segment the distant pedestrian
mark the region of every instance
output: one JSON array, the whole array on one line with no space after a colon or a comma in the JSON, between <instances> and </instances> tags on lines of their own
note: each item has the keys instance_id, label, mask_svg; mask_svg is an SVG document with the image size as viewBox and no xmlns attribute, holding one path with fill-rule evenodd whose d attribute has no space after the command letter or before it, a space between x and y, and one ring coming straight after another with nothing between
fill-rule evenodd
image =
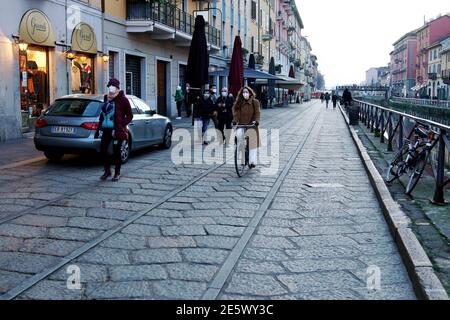
<instances>
[{"instance_id":1,"label":"distant pedestrian","mask_svg":"<svg viewBox=\"0 0 450 320\"><path fill-rule=\"evenodd\" d=\"M261 117L260 102L256 98L254 91L249 86L244 86L239 93L235 104L233 107L233 122L239 125L255 125L256 129L250 129L246 131L245 135L249 137L249 147L250 151L249 158L250 167L253 168L256 166L258 149L260 146L259 132L258 127L260 123ZM238 129L235 136L239 139L244 139L244 129Z\"/></svg>"},{"instance_id":2,"label":"distant pedestrian","mask_svg":"<svg viewBox=\"0 0 450 320\"><path fill-rule=\"evenodd\" d=\"M320 96L321 104L322 102L323 104L325 97L324 93L321 93Z\"/></svg>"},{"instance_id":3,"label":"distant pedestrian","mask_svg":"<svg viewBox=\"0 0 450 320\"><path fill-rule=\"evenodd\" d=\"M230 135L230 130L232 129L233 111L232 111L234 103L234 99L231 94L229 94L228 90L225 86L221 91L221 96L218 98L216 103L218 115L218 129L222 136L222 140L218 142L222 143L226 141L227 145L229 143Z\"/></svg>"},{"instance_id":4,"label":"distant pedestrian","mask_svg":"<svg viewBox=\"0 0 450 320\"><path fill-rule=\"evenodd\" d=\"M184 103L186 112L188 118L190 118L192 114L192 95L190 89L190 84L188 83L186 84L185 95L185 99Z\"/></svg>"},{"instance_id":5,"label":"distant pedestrian","mask_svg":"<svg viewBox=\"0 0 450 320\"><path fill-rule=\"evenodd\" d=\"M267 109L268 107L268 95L267 90L264 89L261 94L261 99L262 107L263 109Z\"/></svg>"},{"instance_id":6,"label":"distant pedestrian","mask_svg":"<svg viewBox=\"0 0 450 320\"><path fill-rule=\"evenodd\" d=\"M123 143L129 140L127 126L132 121L133 117L132 110L129 101L126 97L123 90L120 90L120 82L116 79L112 78L108 84L108 94L104 96L104 102L102 106L98 128L95 134L95 138L98 139L101 130L102 131L101 146L101 153L104 165L104 173L100 180L107 180L111 175L111 160L108 151L111 144L113 145L113 159L115 166L115 174L112 180L116 182L120 179L122 161L121 158L121 151Z\"/></svg>"},{"instance_id":7,"label":"distant pedestrian","mask_svg":"<svg viewBox=\"0 0 450 320\"><path fill-rule=\"evenodd\" d=\"M330 92L326 92L325 97L324 96L326 103L326 108L328 109L330 98L331 100L331 97L329 93Z\"/></svg>"},{"instance_id":8,"label":"distant pedestrian","mask_svg":"<svg viewBox=\"0 0 450 320\"><path fill-rule=\"evenodd\" d=\"M182 108L183 102L185 99L181 86L177 86L176 92L174 96L177 108L178 114L177 120L183 119L182 118Z\"/></svg>"},{"instance_id":9,"label":"distant pedestrian","mask_svg":"<svg viewBox=\"0 0 450 320\"><path fill-rule=\"evenodd\" d=\"M300 97L300 103L303 104L304 100L304 94L305 96L304 92L301 92Z\"/></svg>"},{"instance_id":10,"label":"distant pedestrian","mask_svg":"<svg viewBox=\"0 0 450 320\"><path fill-rule=\"evenodd\" d=\"M215 107L218 98L217 93L217 89L216 85L212 84L211 86L210 84L210 96L214 104ZM217 110L214 109L212 115L211 114L211 119L213 122L216 129L218 129L219 126L218 121L218 114Z\"/></svg>"},{"instance_id":11,"label":"distant pedestrian","mask_svg":"<svg viewBox=\"0 0 450 320\"><path fill-rule=\"evenodd\" d=\"M342 96L344 103L346 107L351 105L353 98L352 100L352 95L349 89L347 88L346 88L343 93L343 96Z\"/></svg>"},{"instance_id":12,"label":"distant pedestrian","mask_svg":"<svg viewBox=\"0 0 450 320\"><path fill-rule=\"evenodd\" d=\"M211 118L213 117L214 113L216 110L215 106L215 102L213 100L209 91L206 91L203 95L203 97L199 98L198 105L197 107L198 111L197 117L201 120L202 124L202 138L203 144L207 145L208 143L205 139L205 135L208 129L210 122Z\"/></svg>"},{"instance_id":13,"label":"distant pedestrian","mask_svg":"<svg viewBox=\"0 0 450 320\"><path fill-rule=\"evenodd\" d=\"M336 109L337 105L337 103L338 97L336 93L334 92L332 96L333 108L334 109Z\"/></svg>"}]
</instances>

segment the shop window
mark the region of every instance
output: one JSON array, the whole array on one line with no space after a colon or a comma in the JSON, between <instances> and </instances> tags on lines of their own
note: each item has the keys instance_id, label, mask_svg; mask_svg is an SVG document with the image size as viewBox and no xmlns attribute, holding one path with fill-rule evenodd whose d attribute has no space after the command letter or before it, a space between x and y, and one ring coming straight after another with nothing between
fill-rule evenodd
<instances>
[{"instance_id":1,"label":"shop window","mask_svg":"<svg viewBox=\"0 0 450 320\"><path fill-rule=\"evenodd\" d=\"M21 108L24 113L27 113L34 117L40 116L42 110L48 107L49 98L48 81L48 54L47 49L36 47L30 47L25 53L20 55L19 61L20 67L21 95Z\"/></svg>"},{"instance_id":2,"label":"shop window","mask_svg":"<svg viewBox=\"0 0 450 320\"><path fill-rule=\"evenodd\" d=\"M92 94L95 92L94 83L94 60L92 57L84 56L78 56L76 59L72 60L71 74L72 84L71 88L73 94Z\"/></svg>"}]
</instances>

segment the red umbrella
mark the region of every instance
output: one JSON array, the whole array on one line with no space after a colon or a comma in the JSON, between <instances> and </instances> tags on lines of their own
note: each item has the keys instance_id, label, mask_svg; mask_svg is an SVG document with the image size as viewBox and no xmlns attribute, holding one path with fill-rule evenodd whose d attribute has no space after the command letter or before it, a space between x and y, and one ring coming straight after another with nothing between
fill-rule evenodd
<instances>
[{"instance_id":1,"label":"red umbrella","mask_svg":"<svg viewBox=\"0 0 450 320\"><path fill-rule=\"evenodd\" d=\"M236 36L235 38L233 51L230 68L229 73L229 92L236 98L239 91L243 86L244 82L244 68L242 47L242 43L240 37Z\"/></svg>"}]
</instances>

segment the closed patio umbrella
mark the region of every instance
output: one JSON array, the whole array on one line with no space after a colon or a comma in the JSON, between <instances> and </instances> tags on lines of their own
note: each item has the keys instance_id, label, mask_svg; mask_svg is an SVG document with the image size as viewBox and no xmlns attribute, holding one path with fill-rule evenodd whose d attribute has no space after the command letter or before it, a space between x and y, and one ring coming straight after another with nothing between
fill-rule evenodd
<instances>
[{"instance_id":1,"label":"closed patio umbrella","mask_svg":"<svg viewBox=\"0 0 450 320\"><path fill-rule=\"evenodd\" d=\"M294 68L291 64L289 72L289 77L295 79L295 73ZM291 99L291 97L295 95L295 94L294 90L289 90L288 93L290 97L290 101Z\"/></svg>"},{"instance_id":2,"label":"closed patio umbrella","mask_svg":"<svg viewBox=\"0 0 450 320\"><path fill-rule=\"evenodd\" d=\"M254 54L250 54L249 58L248 69L256 70L255 69L255 64L256 66ZM256 78L250 78L248 79L247 79L249 87L253 89L254 91L256 88Z\"/></svg>"},{"instance_id":3,"label":"closed patio umbrella","mask_svg":"<svg viewBox=\"0 0 450 320\"><path fill-rule=\"evenodd\" d=\"M275 97L275 87L274 89L275 84L275 80L268 80L268 86L267 91L269 102L269 107L272 108L272 101ZM276 71L275 70L275 62L274 57L271 57L270 63L269 66L269 74L274 75L275 75Z\"/></svg>"},{"instance_id":4,"label":"closed patio umbrella","mask_svg":"<svg viewBox=\"0 0 450 320\"><path fill-rule=\"evenodd\" d=\"M198 15L195 20L194 33L191 42L186 73L186 82L190 84L191 88L189 99L189 101L194 102L201 95L204 85L209 84L209 56L205 28L205 21L202 15ZM192 124L194 124L194 116L195 112L193 112Z\"/></svg>"},{"instance_id":5,"label":"closed patio umbrella","mask_svg":"<svg viewBox=\"0 0 450 320\"><path fill-rule=\"evenodd\" d=\"M239 90L243 87L244 81L244 67L243 60L242 43L240 37L236 36L235 38L233 52L230 66L229 75L229 92L235 97L237 97Z\"/></svg>"}]
</instances>

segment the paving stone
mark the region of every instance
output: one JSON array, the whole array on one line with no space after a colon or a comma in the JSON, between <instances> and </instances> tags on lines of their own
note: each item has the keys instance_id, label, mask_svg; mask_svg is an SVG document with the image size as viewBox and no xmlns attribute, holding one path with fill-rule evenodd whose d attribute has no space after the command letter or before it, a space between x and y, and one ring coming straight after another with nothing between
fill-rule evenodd
<instances>
[{"instance_id":1,"label":"paving stone","mask_svg":"<svg viewBox=\"0 0 450 320\"><path fill-rule=\"evenodd\" d=\"M60 217L44 216L28 214L23 216L22 216L12 221L11 222L15 224L26 225L30 226L43 227L62 227L66 226L68 219L66 218Z\"/></svg>"},{"instance_id":2,"label":"paving stone","mask_svg":"<svg viewBox=\"0 0 450 320\"><path fill-rule=\"evenodd\" d=\"M108 230L113 228L117 226L122 222L118 220L106 219L96 218L80 217L76 217L74 218L70 218L68 223L67 226L70 227L76 227L84 229L103 230Z\"/></svg>"},{"instance_id":3,"label":"paving stone","mask_svg":"<svg viewBox=\"0 0 450 320\"><path fill-rule=\"evenodd\" d=\"M203 248L211 248L228 249L230 250L234 248L239 239L235 237L231 237L219 236L207 235L209 236L195 236L194 239L197 244L198 247Z\"/></svg>"},{"instance_id":4,"label":"paving stone","mask_svg":"<svg viewBox=\"0 0 450 320\"><path fill-rule=\"evenodd\" d=\"M1 236L0 239L0 252L14 251L18 251L22 245L23 244L23 240L18 238L9 237L5 237Z\"/></svg>"},{"instance_id":5,"label":"paving stone","mask_svg":"<svg viewBox=\"0 0 450 320\"><path fill-rule=\"evenodd\" d=\"M285 251L288 256L292 259L318 259L341 258L349 258L361 256L361 252L357 248L350 246L327 246L329 247L312 248L304 249L306 248L298 249L289 249Z\"/></svg>"},{"instance_id":6,"label":"paving stone","mask_svg":"<svg viewBox=\"0 0 450 320\"><path fill-rule=\"evenodd\" d=\"M91 289L89 286L86 291L86 295L88 299L122 299L143 298L150 297L154 295L152 288L150 283L141 281L127 281L125 282L108 282L104 283L99 286L96 286Z\"/></svg>"},{"instance_id":7,"label":"paving stone","mask_svg":"<svg viewBox=\"0 0 450 320\"><path fill-rule=\"evenodd\" d=\"M220 225L206 225L205 228L208 234L210 235L229 236L234 237L232 236L238 237L242 235L244 233L245 229L244 227L224 226Z\"/></svg>"},{"instance_id":8,"label":"paving stone","mask_svg":"<svg viewBox=\"0 0 450 320\"><path fill-rule=\"evenodd\" d=\"M67 281L71 273L67 273L69 266L76 265L80 270L80 282L84 284L88 283L99 282L103 282L107 281L108 277L108 272L106 267L104 266L92 264L78 263L74 264L72 263L67 265L60 269L56 272L49 276L49 279L52 280Z\"/></svg>"},{"instance_id":9,"label":"paving stone","mask_svg":"<svg viewBox=\"0 0 450 320\"><path fill-rule=\"evenodd\" d=\"M258 208L254 208L255 210L237 209L223 209L221 210L225 216L233 217L246 218L253 218L254 214L255 216L256 211L255 211Z\"/></svg>"},{"instance_id":10,"label":"paving stone","mask_svg":"<svg viewBox=\"0 0 450 320\"><path fill-rule=\"evenodd\" d=\"M282 250L270 249L247 248L243 253L243 257L247 259L259 260L268 261L284 261L289 259L289 258Z\"/></svg>"},{"instance_id":11,"label":"paving stone","mask_svg":"<svg viewBox=\"0 0 450 320\"><path fill-rule=\"evenodd\" d=\"M88 208L97 208L102 207L103 201L104 200L89 200L85 199L81 200L82 199L63 199L55 203L58 206L67 207Z\"/></svg>"},{"instance_id":12,"label":"paving stone","mask_svg":"<svg viewBox=\"0 0 450 320\"><path fill-rule=\"evenodd\" d=\"M275 300L315 300L313 301L322 300L327 300L325 301L334 300L362 300L363 296L353 290L347 289L342 290L331 290L311 292L301 293L292 295L284 296L274 297Z\"/></svg>"},{"instance_id":13,"label":"paving stone","mask_svg":"<svg viewBox=\"0 0 450 320\"><path fill-rule=\"evenodd\" d=\"M216 273L220 269L216 266L210 265L204 265L184 263L180 263L178 264L171 264L167 265L167 268L170 278L178 280L196 281L207 282L211 281Z\"/></svg>"},{"instance_id":14,"label":"paving stone","mask_svg":"<svg viewBox=\"0 0 450 320\"><path fill-rule=\"evenodd\" d=\"M135 223L140 224L156 226L169 226L173 224L171 219L169 218L158 217L148 216L143 216L135 221Z\"/></svg>"},{"instance_id":15,"label":"paving stone","mask_svg":"<svg viewBox=\"0 0 450 320\"><path fill-rule=\"evenodd\" d=\"M52 256L27 253L11 252L0 252L0 269L7 271L17 272L24 273L37 273L53 265L59 261L59 258Z\"/></svg>"},{"instance_id":16,"label":"paving stone","mask_svg":"<svg viewBox=\"0 0 450 320\"><path fill-rule=\"evenodd\" d=\"M156 294L166 299L177 300L199 300L205 292L207 287L205 283L184 281L171 280L167 280L154 283L153 288Z\"/></svg>"},{"instance_id":17,"label":"paving stone","mask_svg":"<svg viewBox=\"0 0 450 320\"><path fill-rule=\"evenodd\" d=\"M259 235L256 235L251 242L251 246L259 248L283 249L290 249L295 247L293 243L283 237L271 237Z\"/></svg>"},{"instance_id":18,"label":"paving stone","mask_svg":"<svg viewBox=\"0 0 450 320\"><path fill-rule=\"evenodd\" d=\"M163 235L168 236L188 236L203 235L207 235L203 226L195 226L189 225L191 226L165 226L161 227L161 228Z\"/></svg>"},{"instance_id":19,"label":"paving stone","mask_svg":"<svg viewBox=\"0 0 450 320\"><path fill-rule=\"evenodd\" d=\"M176 237L150 237L147 239L148 243L149 248L183 248L196 247L196 243L193 238L194 237L186 236L180 236Z\"/></svg>"},{"instance_id":20,"label":"paving stone","mask_svg":"<svg viewBox=\"0 0 450 320\"><path fill-rule=\"evenodd\" d=\"M265 274L279 274L287 272L280 264L273 262L269 262L252 260L242 259L237 265L236 272L242 273Z\"/></svg>"},{"instance_id":21,"label":"paving stone","mask_svg":"<svg viewBox=\"0 0 450 320\"><path fill-rule=\"evenodd\" d=\"M226 293L233 293L237 294L244 295L248 294L256 296L270 296L283 294L288 293L282 286L274 277L265 275L248 274L236 273L232 277L230 282L225 290Z\"/></svg>"},{"instance_id":22,"label":"paving stone","mask_svg":"<svg viewBox=\"0 0 450 320\"><path fill-rule=\"evenodd\" d=\"M192 210L193 208L194 207L190 204L184 203L166 202L159 206L160 209L179 210Z\"/></svg>"},{"instance_id":23,"label":"paving stone","mask_svg":"<svg viewBox=\"0 0 450 320\"><path fill-rule=\"evenodd\" d=\"M357 288L353 290L358 293L364 300L415 300L417 299L413 293L413 289L410 284L405 282L406 283L400 283L393 286L381 286L381 290L370 290L366 288Z\"/></svg>"},{"instance_id":24,"label":"paving stone","mask_svg":"<svg viewBox=\"0 0 450 320\"><path fill-rule=\"evenodd\" d=\"M215 224L222 225L236 226L240 226L245 227L249 225L250 219L246 218L226 217L214 217Z\"/></svg>"},{"instance_id":25,"label":"paving stone","mask_svg":"<svg viewBox=\"0 0 450 320\"><path fill-rule=\"evenodd\" d=\"M347 270L362 269L366 270L367 266L363 263L359 261L352 259L340 259L336 258L330 259L320 258L322 259L312 259L292 260L283 262L283 264L290 272L299 273L329 271Z\"/></svg>"},{"instance_id":26,"label":"paving stone","mask_svg":"<svg viewBox=\"0 0 450 320\"><path fill-rule=\"evenodd\" d=\"M261 235L271 236L280 237L287 237L298 236L298 233L297 233L291 229L287 228L274 227L268 226L262 226L258 228L257 233Z\"/></svg>"},{"instance_id":27,"label":"paving stone","mask_svg":"<svg viewBox=\"0 0 450 320\"><path fill-rule=\"evenodd\" d=\"M337 289L350 289L356 287L360 287L364 284L351 274L345 271L329 271L325 272L319 272L298 274L286 275L281 275L277 277L283 284L289 288L290 292L295 293L318 291Z\"/></svg>"},{"instance_id":28,"label":"paving stone","mask_svg":"<svg viewBox=\"0 0 450 320\"><path fill-rule=\"evenodd\" d=\"M157 209L153 209L155 210L152 210L148 213L145 215L148 216L162 217L169 218L182 218L183 216L184 215L180 212L175 210Z\"/></svg>"},{"instance_id":29,"label":"paving stone","mask_svg":"<svg viewBox=\"0 0 450 320\"><path fill-rule=\"evenodd\" d=\"M349 226L345 225L343 226L329 226L307 227L297 227L293 228L298 234L302 236L319 235L342 235L356 233L356 232L352 226Z\"/></svg>"},{"instance_id":30,"label":"paving stone","mask_svg":"<svg viewBox=\"0 0 450 320\"><path fill-rule=\"evenodd\" d=\"M23 293L20 297L21 298L36 300L79 300L83 299L84 290L71 290L67 288L67 282L63 281L43 280L32 287L28 290Z\"/></svg>"},{"instance_id":31,"label":"paving stone","mask_svg":"<svg viewBox=\"0 0 450 320\"><path fill-rule=\"evenodd\" d=\"M163 267L158 265L139 265L137 266L117 266L109 268L110 272L110 276L112 281L131 281L138 280L136 281L156 280L160 280L167 279L167 274Z\"/></svg>"},{"instance_id":32,"label":"paving stone","mask_svg":"<svg viewBox=\"0 0 450 320\"><path fill-rule=\"evenodd\" d=\"M147 248L147 238L143 236L138 236L129 234L117 233L100 243L100 246L109 248L118 249L134 250L143 249Z\"/></svg>"},{"instance_id":33,"label":"paving stone","mask_svg":"<svg viewBox=\"0 0 450 320\"><path fill-rule=\"evenodd\" d=\"M86 213L86 209L82 208L66 207L50 206L46 206L46 207L40 209L33 213L35 213L39 215L45 215L61 217L80 217L85 216Z\"/></svg>"},{"instance_id":34,"label":"paving stone","mask_svg":"<svg viewBox=\"0 0 450 320\"><path fill-rule=\"evenodd\" d=\"M57 240L47 239L29 239L24 241L23 245L20 250L21 252L25 252L41 254L58 256L63 257L81 247L85 243L76 241Z\"/></svg>"},{"instance_id":35,"label":"paving stone","mask_svg":"<svg viewBox=\"0 0 450 320\"><path fill-rule=\"evenodd\" d=\"M313 248L331 246L350 246L358 244L354 240L347 236L337 235L323 235L319 236L312 236L292 237L289 239L298 245L304 248Z\"/></svg>"},{"instance_id":36,"label":"paving stone","mask_svg":"<svg viewBox=\"0 0 450 320\"><path fill-rule=\"evenodd\" d=\"M358 233L360 234L356 234L348 235L349 238L354 239L357 243L361 244L365 244L376 243L376 244L383 243L390 243L393 241L391 236L389 234L371 233Z\"/></svg>"},{"instance_id":37,"label":"paving stone","mask_svg":"<svg viewBox=\"0 0 450 320\"><path fill-rule=\"evenodd\" d=\"M96 248L92 249L78 258L77 262L78 261L82 263L98 264L105 265L126 265L130 263L128 252L125 250L114 249L98 247L94 247Z\"/></svg>"},{"instance_id":38,"label":"paving stone","mask_svg":"<svg viewBox=\"0 0 450 320\"><path fill-rule=\"evenodd\" d=\"M98 230L89 230L77 228L51 228L48 237L54 239L66 240L85 241L89 241L94 239L101 235L102 232Z\"/></svg>"},{"instance_id":39,"label":"paving stone","mask_svg":"<svg viewBox=\"0 0 450 320\"><path fill-rule=\"evenodd\" d=\"M42 238L47 236L48 232L47 228L40 227L28 226L13 224L11 223L8 223L0 225L0 236L10 237L23 238L27 239L28 238Z\"/></svg>"},{"instance_id":40,"label":"paving stone","mask_svg":"<svg viewBox=\"0 0 450 320\"><path fill-rule=\"evenodd\" d=\"M128 234L142 236L160 236L161 234L159 227L155 226L146 225L142 224L138 224L134 223L124 228L121 232L125 234Z\"/></svg>"},{"instance_id":41,"label":"paving stone","mask_svg":"<svg viewBox=\"0 0 450 320\"><path fill-rule=\"evenodd\" d=\"M206 264L215 264L219 265L223 263L229 254L229 251L217 249L190 248L186 249L182 249L182 253L185 260L190 262Z\"/></svg>"},{"instance_id":42,"label":"paving stone","mask_svg":"<svg viewBox=\"0 0 450 320\"><path fill-rule=\"evenodd\" d=\"M150 206L150 205L136 203L126 202L108 201L106 202L105 203L105 207L109 209L117 209L121 210L134 211L136 212L149 210Z\"/></svg>"},{"instance_id":43,"label":"paving stone","mask_svg":"<svg viewBox=\"0 0 450 320\"><path fill-rule=\"evenodd\" d=\"M179 250L175 249L148 249L136 251L132 253L132 258L134 263L143 263L148 264L181 262L182 258L179 252Z\"/></svg>"},{"instance_id":44,"label":"paving stone","mask_svg":"<svg viewBox=\"0 0 450 320\"><path fill-rule=\"evenodd\" d=\"M135 212L129 211L112 209L100 208L88 208L86 216L96 218L111 219L123 221L127 219L131 216L135 214Z\"/></svg>"}]
</instances>

